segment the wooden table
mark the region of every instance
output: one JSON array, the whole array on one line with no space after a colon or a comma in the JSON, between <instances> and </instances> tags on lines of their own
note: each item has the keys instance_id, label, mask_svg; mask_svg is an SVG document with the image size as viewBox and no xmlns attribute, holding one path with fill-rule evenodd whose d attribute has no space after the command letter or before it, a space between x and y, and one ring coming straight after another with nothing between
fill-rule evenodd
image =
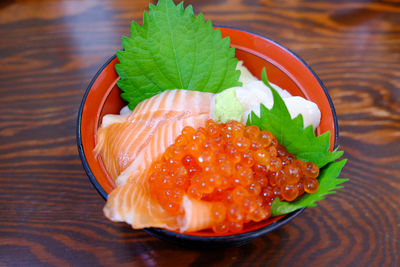
<instances>
[{"instance_id":1,"label":"wooden table","mask_svg":"<svg viewBox=\"0 0 400 267\"><path fill-rule=\"evenodd\" d=\"M340 145L349 161L341 175L351 179L336 195L331 195L316 208L307 209L291 223L243 247L218 250L198 250L179 247L158 240L141 231L133 231L128 225L109 222L102 214L103 200L89 182L78 155L75 136L77 112L84 92L91 79L102 64L121 47L120 41L121 35L129 35L130 20L141 21L143 12L149 1L97 0L78 1L2 0L0 4L0 253L0 266L30 266L53 265L62 266L133 265L234 265L331 266L400 266L400 2L396 0L359 1L243 0L194 0L185 2L194 5L196 13L201 12L215 24L239 27L264 35L284 45L299 55L314 69L326 86L333 100L338 115L340 130Z\"/></svg>"}]
</instances>

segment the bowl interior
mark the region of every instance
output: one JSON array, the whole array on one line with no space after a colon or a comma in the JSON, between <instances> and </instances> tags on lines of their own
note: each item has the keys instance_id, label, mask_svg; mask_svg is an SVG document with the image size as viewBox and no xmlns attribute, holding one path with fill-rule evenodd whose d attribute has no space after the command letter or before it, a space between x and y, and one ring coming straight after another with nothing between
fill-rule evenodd
<instances>
[{"instance_id":1,"label":"bowl interior","mask_svg":"<svg viewBox=\"0 0 400 267\"><path fill-rule=\"evenodd\" d=\"M265 67L270 81L289 91L291 94L301 96L314 102L318 105L321 111L321 123L317 130L317 135L327 131L331 132L331 149L333 149L337 135L337 124L335 112L329 97L322 84L313 72L302 60L286 49L274 42L256 34L237 29L219 27L223 37L230 36L232 46L236 47L236 56L239 60L243 60L245 66L256 76L260 79L262 68ZM114 182L109 178L100 158L95 156L94 151L97 130L101 123L102 117L107 114L118 114L121 108L126 104L120 97L121 92L116 83L119 78L114 67L119 61L114 55L97 73L84 96L78 120L78 144L85 169L99 193L106 199L108 194L115 188ZM263 228L274 223L283 217L292 215L290 214L268 219L258 223L248 223L242 232L248 232ZM202 231L195 233L187 233L193 236L215 236L211 231Z\"/></svg>"}]
</instances>

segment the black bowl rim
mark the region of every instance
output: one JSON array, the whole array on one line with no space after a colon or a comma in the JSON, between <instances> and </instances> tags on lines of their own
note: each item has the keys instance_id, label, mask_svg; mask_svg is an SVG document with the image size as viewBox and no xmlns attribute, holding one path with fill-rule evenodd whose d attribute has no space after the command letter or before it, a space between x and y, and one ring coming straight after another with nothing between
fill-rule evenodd
<instances>
[{"instance_id":1,"label":"black bowl rim","mask_svg":"<svg viewBox=\"0 0 400 267\"><path fill-rule=\"evenodd\" d=\"M290 221L302 213L305 208L303 208L287 214L284 217L273 223L264 227L252 231L239 234L220 236L204 236L188 235L158 228L145 228L144 231L151 235L158 237L164 236L168 238L181 239L187 241L204 242L226 242L233 241L237 242L241 240L254 239L276 229ZM97 181L90 168L86 159L82 144L81 133L81 122L83 109L86 101L87 96L98 77L102 72L116 56L115 54L107 60L97 72L88 86L82 99L78 114L77 125L77 139L78 151L84 168L92 184L101 196L106 200L107 200L108 195ZM252 34L273 43L290 54L305 65L319 83L325 94L330 105L333 118L335 131L334 134L334 147L338 147L338 140L339 134L337 116L332 100L323 83L312 69L306 62L292 51L277 42L270 39L257 33L239 28L230 26L214 25L215 27L232 29Z\"/></svg>"}]
</instances>

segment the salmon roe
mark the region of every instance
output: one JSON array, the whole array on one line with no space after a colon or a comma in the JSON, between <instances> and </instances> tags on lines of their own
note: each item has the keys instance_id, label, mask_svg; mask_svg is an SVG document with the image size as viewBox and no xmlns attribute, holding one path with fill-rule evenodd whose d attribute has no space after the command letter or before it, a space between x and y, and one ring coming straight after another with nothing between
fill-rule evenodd
<instances>
[{"instance_id":1,"label":"salmon roe","mask_svg":"<svg viewBox=\"0 0 400 267\"><path fill-rule=\"evenodd\" d=\"M243 225L251 221L257 222L269 218L271 214L270 206L276 197L286 201L292 201L304 193L315 193L318 189L318 179L319 169L314 163L301 161L286 150L284 146L278 144L276 137L267 131L262 131L256 126L247 126L235 121L230 121L225 124L218 124L209 119L204 126L196 130L189 126L184 128L181 135L176 138L175 143L167 148L161 159L152 164L149 181L151 193L157 197L162 207L172 215L178 215L183 212L182 205L183 196L187 195L192 199L208 201L213 203L211 213L214 224L212 228L215 233L239 232L243 229Z\"/></svg>"}]
</instances>

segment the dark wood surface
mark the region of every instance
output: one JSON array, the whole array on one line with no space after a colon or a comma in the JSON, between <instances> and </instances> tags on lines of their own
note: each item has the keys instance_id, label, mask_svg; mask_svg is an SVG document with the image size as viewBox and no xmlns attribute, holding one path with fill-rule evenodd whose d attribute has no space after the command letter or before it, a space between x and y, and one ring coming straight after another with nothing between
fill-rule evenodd
<instances>
[{"instance_id":1,"label":"dark wood surface","mask_svg":"<svg viewBox=\"0 0 400 267\"><path fill-rule=\"evenodd\" d=\"M141 231L132 231L128 225L109 222L102 214L103 200L91 185L82 167L77 151L75 132L77 113L84 92L91 79L102 64L121 47L120 36L129 34L130 20L141 21L143 12L150 1L135 1L91 0L83 1L51 0L13 1L1 0L0 8L0 266L99 266L131 265L144 266L210 265L351 266L400 266L400 0L375 1L353 0L310 1L292 0L194 0L185 2L194 5L195 13L202 12L216 24L240 27L268 37L284 45L299 55L314 69L326 86L333 100L338 115L340 130L340 145L349 161L342 173L343 177L351 178L344 189L326 199L317 208L309 208L289 224L243 247L218 250L198 250L179 247L158 240Z\"/></svg>"}]
</instances>

